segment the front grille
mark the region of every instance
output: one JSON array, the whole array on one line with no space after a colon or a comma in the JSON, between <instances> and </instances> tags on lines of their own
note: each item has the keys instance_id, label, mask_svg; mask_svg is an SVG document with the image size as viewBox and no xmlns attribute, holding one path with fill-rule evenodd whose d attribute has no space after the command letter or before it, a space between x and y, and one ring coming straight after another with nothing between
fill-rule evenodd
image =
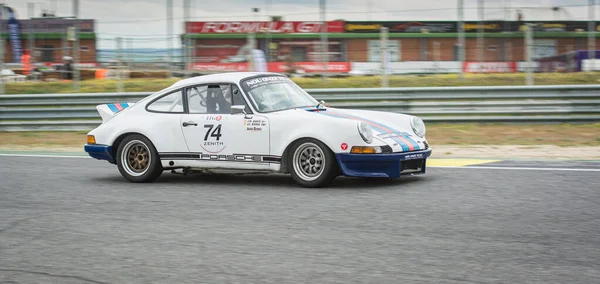
<instances>
[{"instance_id":1,"label":"front grille","mask_svg":"<svg viewBox=\"0 0 600 284\"><path fill-rule=\"evenodd\" d=\"M424 168L425 159L417 159L415 160L411 160L403 161L401 164L401 174L406 174L422 172Z\"/></svg>"},{"instance_id":2,"label":"front grille","mask_svg":"<svg viewBox=\"0 0 600 284\"><path fill-rule=\"evenodd\" d=\"M418 169L422 168L424 160L422 159L415 159L417 160L413 160L403 161L401 165L402 169L402 170L409 169Z\"/></svg>"},{"instance_id":3,"label":"front grille","mask_svg":"<svg viewBox=\"0 0 600 284\"><path fill-rule=\"evenodd\" d=\"M425 147L425 149L428 149L429 147L428 143L426 142L428 141L423 141L423 143Z\"/></svg>"}]
</instances>

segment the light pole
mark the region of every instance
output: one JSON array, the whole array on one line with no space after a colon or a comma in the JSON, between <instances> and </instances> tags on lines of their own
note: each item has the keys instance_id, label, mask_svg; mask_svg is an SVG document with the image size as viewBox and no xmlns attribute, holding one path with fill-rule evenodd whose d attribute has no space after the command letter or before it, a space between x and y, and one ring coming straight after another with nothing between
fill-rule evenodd
<instances>
[{"instance_id":1,"label":"light pole","mask_svg":"<svg viewBox=\"0 0 600 284\"><path fill-rule=\"evenodd\" d=\"M478 50L477 48L478 60L481 67L483 60L484 62L484 41L483 34L484 32L483 27L485 22L484 19L484 0L479 0L478 2L479 22L478 29L477 42Z\"/></svg>"},{"instance_id":2,"label":"light pole","mask_svg":"<svg viewBox=\"0 0 600 284\"><path fill-rule=\"evenodd\" d=\"M269 14L270 4L271 6L271 0L266 0L266 4L265 13L267 17L268 22L267 27L265 38L265 43L267 51L267 56L266 54L267 61L272 61L271 56L271 33L270 35L271 18Z\"/></svg>"},{"instance_id":3,"label":"light pole","mask_svg":"<svg viewBox=\"0 0 600 284\"><path fill-rule=\"evenodd\" d=\"M185 37L183 39L183 58L184 74L184 78L188 78L188 70L191 69L191 40L186 32L186 23L190 21L190 0L183 0L183 10L184 18L183 29Z\"/></svg>"},{"instance_id":4,"label":"light pole","mask_svg":"<svg viewBox=\"0 0 600 284\"><path fill-rule=\"evenodd\" d=\"M322 46L321 51L322 67L323 65L322 79L325 83L327 80L328 60L327 55L328 57L327 35L326 9L326 0L320 0L321 12L321 40Z\"/></svg>"},{"instance_id":5,"label":"light pole","mask_svg":"<svg viewBox=\"0 0 600 284\"><path fill-rule=\"evenodd\" d=\"M464 12L463 10L464 0L458 0L458 17L459 21L458 26L458 46L459 44L458 53L458 58L460 62L460 78L463 79L464 77L464 69L463 67L465 59L465 46L464 23Z\"/></svg>"},{"instance_id":6,"label":"light pole","mask_svg":"<svg viewBox=\"0 0 600 284\"><path fill-rule=\"evenodd\" d=\"M4 59L5 53L4 49L5 45L4 37L0 36L0 71L1 73L4 69ZM0 75L0 94L4 94L5 92L5 84L1 74ZM0 20L4 21L4 8L5 10L4 4L0 3Z\"/></svg>"},{"instance_id":7,"label":"light pole","mask_svg":"<svg viewBox=\"0 0 600 284\"><path fill-rule=\"evenodd\" d=\"M595 71L595 57L596 50L595 52L596 47L595 30L595 4L595 0L589 0L589 6L588 11L589 15L588 30L588 46L589 52L588 50L589 55L588 55L590 63L590 69L591 71Z\"/></svg>"},{"instance_id":8,"label":"light pole","mask_svg":"<svg viewBox=\"0 0 600 284\"><path fill-rule=\"evenodd\" d=\"M79 45L80 45L79 38L79 0L73 0L73 14L75 22L75 34L74 32L75 39L73 49L73 70L74 72L73 77L74 89L79 91L79 86L80 74L78 65L80 57L79 52L80 54Z\"/></svg>"},{"instance_id":9,"label":"light pole","mask_svg":"<svg viewBox=\"0 0 600 284\"><path fill-rule=\"evenodd\" d=\"M168 53L168 70L170 71L173 61L172 32L173 34L172 28L173 24L172 23L172 17L173 13L172 8L172 0L166 0L167 23Z\"/></svg>"},{"instance_id":10,"label":"light pole","mask_svg":"<svg viewBox=\"0 0 600 284\"><path fill-rule=\"evenodd\" d=\"M35 54L33 51L34 45L33 43L34 39L33 26L31 23L32 17L33 19L34 15L35 2L28 2L28 10L29 24L28 26L29 30L27 43L28 41L28 48L30 56L30 60L31 64L35 64Z\"/></svg>"}]
</instances>

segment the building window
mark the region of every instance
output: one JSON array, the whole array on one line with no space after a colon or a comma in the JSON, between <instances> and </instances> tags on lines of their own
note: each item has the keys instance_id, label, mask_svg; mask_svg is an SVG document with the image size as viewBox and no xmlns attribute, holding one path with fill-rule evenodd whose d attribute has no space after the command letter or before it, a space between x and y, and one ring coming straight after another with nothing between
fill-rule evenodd
<instances>
[{"instance_id":1,"label":"building window","mask_svg":"<svg viewBox=\"0 0 600 284\"><path fill-rule=\"evenodd\" d=\"M577 38L576 41L576 49L578 50L582 50L586 48L585 46L586 44L586 39L582 38Z\"/></svg>"},{"instance_id":2,"label":"building window","mask_svg":"<svg viewBox=\"0 0 600 284\"><path fill-rule=\"evenodd\" d=\"M43 45L40 50L41 52L40 61L43 62L54 62L54 47L50 45Z\"/></svg>"},{"instance_id":3,"label":"building window","mask_svg":"<svg viewBox=\"0 0 600 284\"><path fill-rule=\"evenodd\" d=\"M534 60L540 58L546 57L553 56L557 54L557 44L556 40L552 39L534 39L533 42L533 52L532 59Z\"/></svg>"},{"instance_id":4,"label":"building window","mask_svg":"<svg viewBox=\"0 0 600 284\"><path fill-rule=\"evenodd\" d=\"M279 48L275 57L274 55L271 61L280 61L285 60L283 54L289 54L294 62L319 62L326 58L328 62L339 62L342 58L342 41L329 40L327 43L327 50L324 49L321 41L317 40L304 40L300 41L288 40L278 42Z\"/></svg>"},{"instance_id":5,"label":"building window","mask_svg":"<svg viewBox=\"0 0 600 284\"><path fill-rule=\"evenodd\" d=\"M291 55L294 61L297 62L302 62L306 61L306 52L307 52L305 47L297 46L293 46L291 49Z\"/></svg>"},{"instance_id":6,"label":"building window","mask_svg":"<svg viewBox=\"0 0 600 284\"><path fill-rule=\"evenodd\" d=\"M88 46L81 46L80 49L80 51L86 51L86 52L90 50Z\"/></svg>"},{"instance_id":7,"label":"building window","mask_svg":"<svg viewBox=\"0 0 600 284\"><path fill-rule=\"evenodd\" d=\"M368 40L368 62L380 62L380 40ZM390 57L390 62L396 62L401 61L401 54L400 50L401 46L400 40L388 40L388 46L387 46Z\"/></svg>"}]
</instances>

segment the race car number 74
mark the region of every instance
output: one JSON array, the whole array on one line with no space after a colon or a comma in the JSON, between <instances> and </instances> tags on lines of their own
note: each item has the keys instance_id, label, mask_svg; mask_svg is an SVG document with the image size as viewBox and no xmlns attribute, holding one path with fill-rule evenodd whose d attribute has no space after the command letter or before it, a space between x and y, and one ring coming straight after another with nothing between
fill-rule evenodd
<instances>
[{"instance_id":1,"label":"race car number 74","mask_svg":"<svg viewBox=\"0 0 600 284\"><path fill-rule=\"evenodd\" d=\"M221 136L222 136L221 131L221 124L218 124L215 128L214 126L216 125L212 124L205 124L204 127L209 129L207 130L204 138L204 141L208 140L210 133L210 137L216 137L216 140L219 141Z\"/></svg>"}]
</instances>

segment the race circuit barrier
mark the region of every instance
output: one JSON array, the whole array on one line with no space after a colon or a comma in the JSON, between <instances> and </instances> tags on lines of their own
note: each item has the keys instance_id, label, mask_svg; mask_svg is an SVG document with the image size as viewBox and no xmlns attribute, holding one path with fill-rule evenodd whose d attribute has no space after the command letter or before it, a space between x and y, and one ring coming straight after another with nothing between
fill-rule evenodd
<instances>
[{"instance_id":1,"label":"race circuit barrier","mask_svg":"<svg viewBox=\"0 0 600 284\"><path fill-rule=\"evenodd\" d=\"M323 100L332 107L363 109L404 113L419 116L426 122L445 122L450 123L465 122L478 123L487 122L506 123L541 122L545 123L560 122L600 122L600 84L594 85L513 86L467 87L390 88L347 88L325 89L306 89L309 93L319 100ZM99 125L101 120L94 106L101 104L120 102L135 102L152 93L146 92L130 93L51 94L0 95L0 131L20 131L43 130L61 131L74 130L87 131Z\"/></svg>"}]
</instances>

